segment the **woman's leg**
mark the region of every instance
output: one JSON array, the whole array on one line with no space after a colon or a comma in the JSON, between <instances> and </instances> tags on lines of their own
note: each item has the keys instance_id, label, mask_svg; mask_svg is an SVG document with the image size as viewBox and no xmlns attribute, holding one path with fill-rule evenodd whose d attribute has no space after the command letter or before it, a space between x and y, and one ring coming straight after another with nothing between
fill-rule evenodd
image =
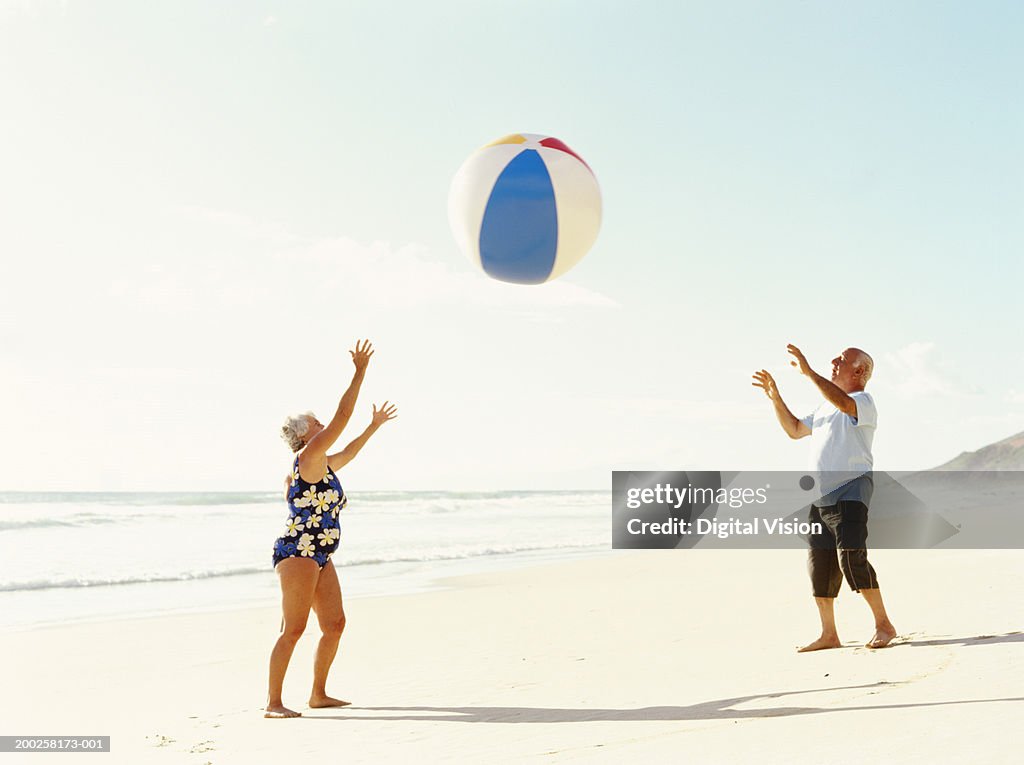
<instances>
[{"instance_id":1,"label":"woman's leg","mask_svg":"<svg viewBox=\"0 0 1024 765\"><path fill-rule=\"evenodd\" d=\"M281 697L284 677L295 646L305 629L321 569L312 559L288 558L281 561L276 568L281 582L283 617L281 633L273 649L270 660L269 691L265 717L297 717L301 714L284 707Z\"/></svg>"},{"instance_id":2,"label":"woman's leg","mask_svg":"<svg viewBox=\"0 0 1024 765\"><path fill-rule=\"evenodd\" d=\"M316 612L322 634L315 656L313 689L308 703L311 708L344 706L350 703L328 696L326 690L327 676L338 649L340 638L345 626L345 618L340 587L333 561L329 561L321 571L314 596L313 607Z\"/></svg>"}]
</instances>

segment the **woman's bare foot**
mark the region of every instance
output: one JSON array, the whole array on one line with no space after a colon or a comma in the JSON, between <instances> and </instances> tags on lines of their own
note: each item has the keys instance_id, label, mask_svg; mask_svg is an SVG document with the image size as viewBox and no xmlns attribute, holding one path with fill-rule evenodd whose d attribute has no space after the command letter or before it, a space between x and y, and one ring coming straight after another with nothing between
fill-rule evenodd
<instances>
[{"instance_id":1,"label":"woman's bare foot","mask_svg":"<svg viewBox=\"0 0 1024 765\"><path fill-rule=\"evenodd\" d=\"M350 705L351 702L341 700L322 694L317 694L310 697L309 702L310 708L341 707Z\"/></svg>"},{"instance_id":2,"label":"woman's bare foot","mask_svg":"<svg viewBox=\"0 0 1024 765\"><path fill-rule=\"evenodd\" d=\"M808 652L820 650L837 648L841 647L841 643L837 635L823 635L808 645L796 649L800 652Z\"/></svg>"},{"instance_id":3,"label":"woman's bare foot","mask_svg":"<svg viewBox=\"0 0 1024 765\"><path fill-rule=\"evenodd\" d=\"M301 713L292 710L285 707L281 704L269 705L265 709L265 718L274 718L276 719L301 717Z\"/></svg>"},{"instance_id":4,"label":"woman's bare foot","mask_svg":"<svg viewBox=\"0 0 1024 765\"><path fill-rule=\"evenodd\" d=\"M886 622L884 625L877 627L873 637L866 645L866 647L874 649L886 647L897 635L895 628L890 622Z\"/></svg>"}]
</instances>

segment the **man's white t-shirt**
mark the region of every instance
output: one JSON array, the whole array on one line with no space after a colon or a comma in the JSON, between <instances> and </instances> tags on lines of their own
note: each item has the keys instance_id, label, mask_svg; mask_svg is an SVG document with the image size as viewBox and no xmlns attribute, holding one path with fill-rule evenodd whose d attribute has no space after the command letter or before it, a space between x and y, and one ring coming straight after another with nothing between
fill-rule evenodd
<instances>
[{"instance_id":1,"label":"man's white t-shirt","mask_svg":"<svg viewBox=\"0 0 1024 765\"><path fill-rule=\"evenodd\" d=\"M811 430L811 467L820 477L821 490L828 493L815 505L830 506L841 500L854 500L869 503L873 483L870 478L873 462L871 450L877 423L877 411L873 398L865 390L849 394L856 404L857 417L845 414L829 402L822 403L812 414L799 420Z\"/></svg>"}]
</instances>

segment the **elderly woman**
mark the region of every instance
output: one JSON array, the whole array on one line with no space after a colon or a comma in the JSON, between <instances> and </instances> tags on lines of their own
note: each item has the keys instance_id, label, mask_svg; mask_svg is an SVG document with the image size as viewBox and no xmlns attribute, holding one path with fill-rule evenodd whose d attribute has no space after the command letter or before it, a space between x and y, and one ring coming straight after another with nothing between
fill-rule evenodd
<instances>
[{"instance_id":1,"label":"elderly woman","mask_svg":"<svg viewBox=\"0 0 1024 765\"><path fill-rule=\"evenodd\" d=\"M371 424L339 453L327 454L350 420L373 349L370 342L359 342L351 352L355 373L330 422L325 426L311 413L289 417L282 428L282 437L297 454L286 482L285 494L290 510L285 532L274 544L273 562L281 583L283 612L282 630L270 657L269 694L264 717L273 718L299 717L299 713L285 707L282 701L283 680L296 643L305 630L310 610L315 611L322 633L315 656L313 686L308 705L313 708L343 706L349 703L329 696L326 691L327 676L337 651L345 620L340 586L331 556L338 549L340 536L339 513L348 503L336 473L357 455L368 440L382 424L396 416L396 408L386 402L378 409L374 404Z\"/></svg>"}]
</instances>

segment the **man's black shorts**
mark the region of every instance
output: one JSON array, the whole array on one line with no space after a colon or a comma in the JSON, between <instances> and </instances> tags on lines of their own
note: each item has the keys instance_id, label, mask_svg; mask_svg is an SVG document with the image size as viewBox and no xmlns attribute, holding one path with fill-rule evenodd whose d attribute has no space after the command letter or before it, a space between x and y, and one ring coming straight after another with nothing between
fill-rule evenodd
<instances>
[{"instance_id":1,"label":"man's black shorts","mask_svg":"<svg viewBox=\"0 0 1024 765\"><path fill-rule=\"evenodd\" d=\"M809 521L813 524L821 524L821 533L811 535L809 539L808 567L814 596L834 598L838 595L844 576L853 591L878 588L878 581L874 569L868 561L866 549L868 532L867 527L868 507L859 501L840 501L837 505L826 507L811 506Z\"/></svg>"}]
</instances>

